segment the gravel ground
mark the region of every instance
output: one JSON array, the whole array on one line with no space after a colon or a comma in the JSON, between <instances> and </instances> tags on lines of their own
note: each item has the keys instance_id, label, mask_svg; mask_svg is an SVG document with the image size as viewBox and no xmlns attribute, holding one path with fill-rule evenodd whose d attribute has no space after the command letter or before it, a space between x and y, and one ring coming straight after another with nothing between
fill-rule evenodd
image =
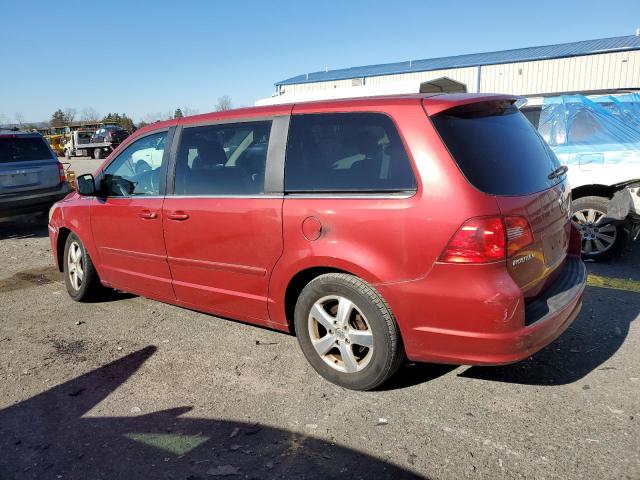
<instances>
[{"instance_id":1,"label":"gravel ground","mask_svg":"<svg viewBox=\"0 0 640 480\"><path fill-rule=\"evenodd\" d=\"M58 160L64 164L70 164L70 169L75 172L77 176L88 173L94 173L99 166L104 162L104 159L100 160L96 160L90 157L73 157L68 160L63 157L58 157Z\"/></svg>"},{"instance_id":2,"label":"gravel ground","mask_svg":"<svg viewBox=\"0 0 640 480\"><path fill-rule=\"evenodd\" d=\"M98 303L80 304L69 300L57 269L52 267L46 227L23 220L0 223L0 296L3 311L0 321L0 479L115 479L154 478L179 479L241 478L458 478L640 479L640 244L612 263L588 265L590 272L614 288L588 287L584 307L577 321L560 339L525 362L503 367L405 366L384 390L366 393L347 391L324 381L306 364L294 337L116 292Z\"/></svg>"}]
</instances>

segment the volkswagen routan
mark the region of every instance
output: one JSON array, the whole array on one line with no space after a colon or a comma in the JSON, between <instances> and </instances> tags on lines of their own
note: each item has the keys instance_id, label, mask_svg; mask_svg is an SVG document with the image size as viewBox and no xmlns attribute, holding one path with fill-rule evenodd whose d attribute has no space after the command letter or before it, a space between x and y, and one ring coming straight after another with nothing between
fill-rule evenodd
<instances>
[{"instance_id":1,"label":"volkswagen routan","mask_svg":"<svg viewBox=\"0 0 640 480\"><path fill-rule=\"evenodd\" d=\"M83 302L108 287L195 310L296 334L303 355L321 376L348 389L368 390L383 384L404 361L478 365L508 364L526 358L552 342L573 322L581 308L587 273L580 257L580 236L572 227L566 169L514 104L517 98L500 95L441 94L363 98L241 109L170 120L140 129L115 150L95 174L78 177L78 190L53 206L50 215L49 229L53 255L72 299Z\"/></svg>"}]
</instances>

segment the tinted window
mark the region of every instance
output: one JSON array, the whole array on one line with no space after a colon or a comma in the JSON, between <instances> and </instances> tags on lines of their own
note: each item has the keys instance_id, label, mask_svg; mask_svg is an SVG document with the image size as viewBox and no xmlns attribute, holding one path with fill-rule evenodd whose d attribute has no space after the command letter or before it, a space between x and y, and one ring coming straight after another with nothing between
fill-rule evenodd
<instances>
[{"instance_id":1,"label":"tinted window","mask_svg":"<svg viewBox=\"0 0 640 480\"><path fill-rule=\"evenodd\" d=\"M534 127L538 128L542 109L541 107L531 107L527 108L520 109L525 116L532 124Z\"/></svg>"},{"instance_id":2,"label":"tinted window","mask_svg":"<svg viewBox=\"0 0 640 480\"><path fill-rule=\"evenodd\" d=\"M176 166L175 195L239 195L260 194L264 192L265 167L271 126L271 121L261 121L185 128L181 137Z\"/></svg>"},{"instance_id":3,"label":"tinted window","mask_svg":"<svg viewBox=\"0 0 640 480\"><path fill-rule=\"evenodd\" d=\"M416 183L408 157L394 124L386 115L373 113L345 113L343 114L326 114L294 115L291 120L286 156L285 187L286 192L386 192L416 190Z\"/></svg>"},{"instance_id":4,"label":"tinted window","mask_svg":"<svg viewBox=\"0 0 640 480\"><path fill-rule=\"evenodd\" d=\"M11 136L4 137L0 134L0 163L16 162L49 159L53 158L53 155L47 146L44 140L40 137L15 137Z\"/></svg>"},{"instance_id":5,"label":"tinted window","mask_svg":"<svg viewBox=\"0 0 640 480\"><path fill-rule=\"evenodd\" d=\"M548 175L560 166L555 155L525 116L515 106L492 102L494 103L479 103L450 110L432 117L433 123L467 180L478 189L491 195L524 195L544 190L562 181L564 176L549 181Z\"/></svg>"},{"instance_id":6,"label":"tinted window","mask_svg":"<svg viewBox=\"0 0 640 480\"><path fill-rule=\"evenodd\" d=\"M143 137L135 141L124 150L108 165L103 174L101 187L108 196L153 195L157 196L160 192L161 169L162 165L167 132L161 132Z\"/></svg>"}]
</instances>

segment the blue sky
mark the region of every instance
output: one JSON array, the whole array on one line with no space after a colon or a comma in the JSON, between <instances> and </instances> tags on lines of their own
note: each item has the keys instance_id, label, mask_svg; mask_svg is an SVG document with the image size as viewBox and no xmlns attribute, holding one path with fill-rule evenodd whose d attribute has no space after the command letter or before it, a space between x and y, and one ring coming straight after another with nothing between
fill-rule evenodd
<instances>
[{"instance_id":1,"label":"blue sky","mask_svg":"<svg viewBox=\"0 0 640 480\"><path fill-rule=\"evenodd\" d=\"M157 112L167 112L185 106L203 113L214 109L218 96L229 95L236 106L247 105L274 92L274 82L305 72L369 64L461 54L633 34L640 25L640 0L580 1L425 1L275 1L118 1L23 1L0 0L0 115L14 122L17 113L27 121L47 120L56 108L93 108L103 115L110 111L125 112L137 121Z\"/></svg>"}]
</instances>

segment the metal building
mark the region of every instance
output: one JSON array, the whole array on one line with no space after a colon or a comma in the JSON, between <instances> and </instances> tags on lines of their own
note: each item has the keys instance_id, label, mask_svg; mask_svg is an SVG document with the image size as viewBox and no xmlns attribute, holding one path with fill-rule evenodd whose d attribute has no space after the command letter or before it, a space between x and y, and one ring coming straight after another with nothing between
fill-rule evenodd
<instances>
[{"instance_id":1,"label":"metal building","mask_svg":"<svg viewBox=\"0 0 640 480\"><path fill-rule=\"evenodd\" d=\"M593 93L621 89L640 89L640 35L634 35L483 53L356 67L303 74L276 83L276 96L289 97L298 97L308 92L331 96L330 90L364 91L385 86L418 83L445 77L465 84L468 92L491 92L524 95L544 95L575 92L586 92Z\"/></svg>"}]
</instances>

